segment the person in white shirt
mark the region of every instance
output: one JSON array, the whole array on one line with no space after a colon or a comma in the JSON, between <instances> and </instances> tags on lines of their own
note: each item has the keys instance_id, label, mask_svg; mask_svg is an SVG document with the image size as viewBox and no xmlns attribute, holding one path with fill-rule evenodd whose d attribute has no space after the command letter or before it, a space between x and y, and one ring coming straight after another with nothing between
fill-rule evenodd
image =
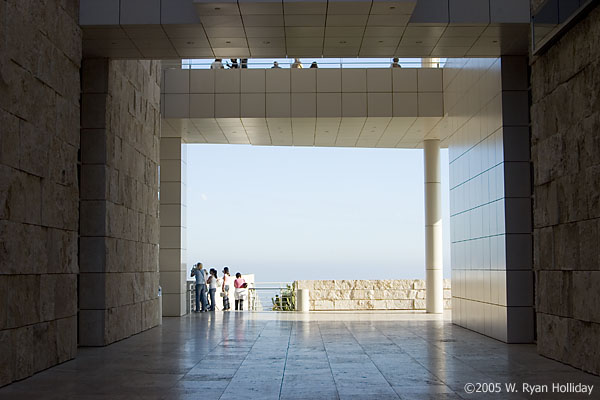
<instances>
[{"instance_id":1,"label":"person in white shirt","mask_svg":"<svg viewBox=\"0 0 600 400\"><path fill-rule=\"evenodd\" d=\"M226 265L223 269L223 281L222 285L223 305L223 311L227 311L230 310L229 292L231 281L230 272L229 274L229 269Z\"/></svg>"},{"instance_id":2,"label":"person in white shirt","mask_svg":"<svg viewBox=\"0 0 600 400\"><path fill-rule=\"evenodd\" d=\"M210 305L209 311L215 311L216 307L216 303L215 296L217 288L218 283L217 270L213 268L210 269L210 274L208 278Z\"/></svg>"},{"instance_id":3,"label":"person in white shirt","mask_svg":"<svg viewBox=\"0 0 600 400\"><path fill-rule=\"evenodd\" d=\"M399 58L393 58L393 61L391 65L390 64L390 68L401 68L401 65L399 63Z\"/></svg>"},{"instance_id":4,"label":"person in white shirt","mask_svg":"<svg viewBox=\"0 0 600 400\"><path fill-rule=\"evenodd\" d=\"M224 69L224 67L222 63L222 59L217 58L214 62L211 63L210 69Z\"/></svg>"}]
</instances>

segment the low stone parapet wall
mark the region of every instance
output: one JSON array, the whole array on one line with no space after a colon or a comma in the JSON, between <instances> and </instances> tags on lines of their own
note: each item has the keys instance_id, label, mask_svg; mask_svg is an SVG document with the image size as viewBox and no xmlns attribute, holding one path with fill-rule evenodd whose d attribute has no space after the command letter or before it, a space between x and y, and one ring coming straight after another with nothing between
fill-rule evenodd
<instances>
[{"instance_id":1,"label":"low stone parapet wall","mask_svg":"<svg viewBox=\"0 0 600 400\"><path fill-rule=\"evenodd\" d=\"M414 280L304 280L296 281L296 289L309 289L310 297L310 311L341 310L426 310L426 295L425 280ZM444 279L444 309L451 309L451 287L449 279Z\"/></svg>"}]
</instances>

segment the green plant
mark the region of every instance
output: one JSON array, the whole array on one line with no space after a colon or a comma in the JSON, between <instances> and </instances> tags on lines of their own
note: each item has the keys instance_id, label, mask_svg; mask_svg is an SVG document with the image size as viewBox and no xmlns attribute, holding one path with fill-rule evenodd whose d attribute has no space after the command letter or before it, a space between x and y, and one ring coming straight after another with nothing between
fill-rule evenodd
<instances>
[{"instance_id":1,"label":"green plant","mask_svg":"<svg viewBox=\"0 0 600 400\"><path fill-rule=\"evenodd\" d=\"M295 282L291 284L287 284L285 288L280 289L280 294L271 299L273 304L272 311L295 311L296 307Z\"/></svg>"}]
</instances>

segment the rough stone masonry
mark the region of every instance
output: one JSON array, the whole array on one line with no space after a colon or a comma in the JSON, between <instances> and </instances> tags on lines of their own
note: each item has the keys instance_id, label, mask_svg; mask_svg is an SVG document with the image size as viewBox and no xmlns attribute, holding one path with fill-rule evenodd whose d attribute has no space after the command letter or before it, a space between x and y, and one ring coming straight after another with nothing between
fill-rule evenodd
<instances>
[{"instance_id":1,"label":"rough stone masonry","mask_svg":"<svg viewBox=\"0 0 600 400\"><path fill-rule=\"evenodd\" d=\"M81 45L81 33L78 23L78 1L55 1L3 0L0 4L0 386L75 357L77 345L77 244L79 212L78 203L77 157L79 146L79 105Z\"/></svg>"}]
</instances>

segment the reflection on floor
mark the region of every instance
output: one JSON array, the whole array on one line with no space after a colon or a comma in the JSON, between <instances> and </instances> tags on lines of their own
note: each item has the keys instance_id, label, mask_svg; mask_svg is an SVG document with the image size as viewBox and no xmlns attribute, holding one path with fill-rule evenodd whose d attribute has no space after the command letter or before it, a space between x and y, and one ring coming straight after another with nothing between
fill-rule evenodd
<instances>
[{"instance_id":1,"label":"reflection on floor","mask_svg":"<svg viewBox=\"0 0 600 400\"><path fill-rule=\"evenodd\" d=\"M453 325L448 321L448 316L430 316L423 314L383 313L263 313L231 312L194 314L181 318L165 318L162 326L104 348L80 348L77 359L50 369L25 380L0 389L0 399L269 399L459 399L463 398L518 399L556 399L600 398L600 377L587 374L536 354L535 345L508 345ZM571 393L553 393L552 383L582 383L594 386L592 395ZM523 384L546 385L549 392L532 396L524 392ZM518 393L508 394L505 383L515 383ZM484 393L467 394L468 382ZM500 383L500 393L488 393L499 389L493 383Z\"/></svg>"}]
</instances>

